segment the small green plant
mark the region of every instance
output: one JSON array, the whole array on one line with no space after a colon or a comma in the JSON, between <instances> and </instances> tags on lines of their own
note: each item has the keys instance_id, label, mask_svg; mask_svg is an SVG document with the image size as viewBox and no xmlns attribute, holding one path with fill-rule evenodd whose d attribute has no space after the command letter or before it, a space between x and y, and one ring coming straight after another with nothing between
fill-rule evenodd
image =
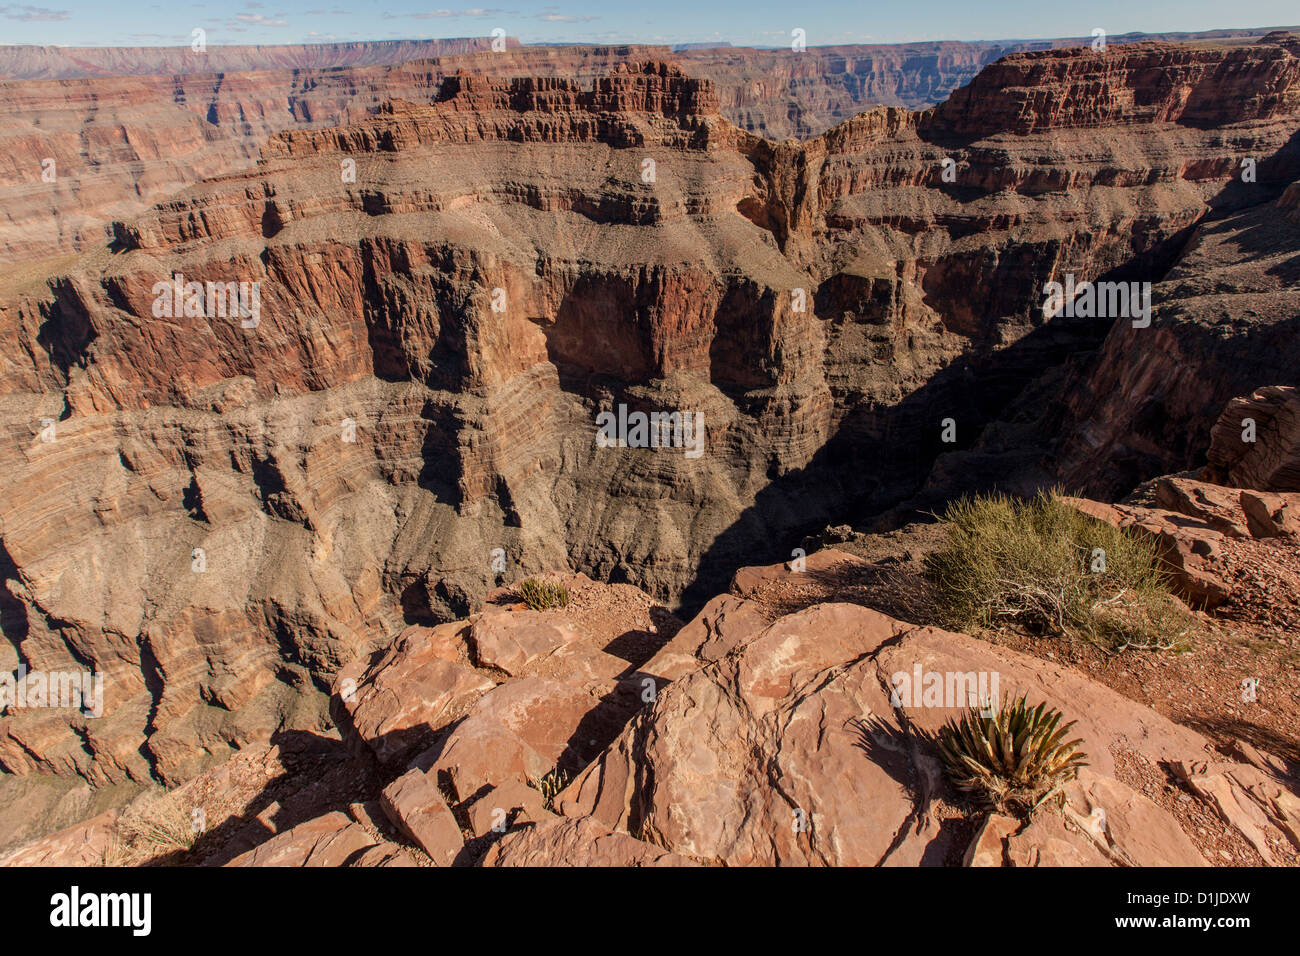
<instances>
[{"instance_id":1,"label":"small green plant","mask_svg":"<svg viewBox=\"0 0 1300 956\"><path fill-rule=\"evenodd\" d=\"M925 570L941 620L959 631L1012 623L1034 633L1071 634L1116 651L1123 648L1168 649L1182 646L1196 619L1172 596L1169 578L1153 542L1081 513L1053 491L1022 501L999 495L964 498L950 504L943 516L947 524L947 544L926 559Z\"/></svg>"},{"instance_id":2,"label":"small green plant","mask_svg":"<svg viewBox=\"0 0 1300 956\"><path fill-rule=\"evenodd\" d=\"M554 811L553 803L554 799L569 783L569 775L567 771L559 768L555 768L544 776L537 785L537 789L541 792L545 808Z\"/></svg>"},{"instance_id":3,"label":"small green plant","mask_svg":"<svg viewBox=\"0 0 1300 956\"><path fill-rule=\"evenodd\" d=\"M1024 696L1004 704L996 715L988 716L980 708L973 708L960 720L950 720L939 732L938 745L948 777L957 789L972 794L977 801L991 808L1028 815L1075 777L1079 768L1086 765L1086 755L1076 751L1082 740L1064 741L1075 721L1060 726L1061 712L1042 703L1032 709Z\"/></svg>"},{"instance_id":4,"label":"small green plant","mask_svg":"<svg viewBox=\"0 0 1300 956\"><path fill-rule=\"evenodd\" d=\"M530 578L523 581L518 588L520 596L525 604L532 610L539 611L567 606L569 602L569 593L566 587L558 582L540 581L534 578Z\"/></svg>"}]
</instances>

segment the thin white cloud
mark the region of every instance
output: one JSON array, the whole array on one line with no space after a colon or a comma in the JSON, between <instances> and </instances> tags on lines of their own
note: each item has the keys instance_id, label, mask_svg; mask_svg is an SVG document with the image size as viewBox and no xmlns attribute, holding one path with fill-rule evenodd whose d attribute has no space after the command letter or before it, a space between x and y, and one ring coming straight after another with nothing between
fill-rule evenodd
<instances>
[{"instance_id":1,"label":"thin white cloud","mask_svg":"<svg viewBox=\"0 0 1300 956\"><path fill-rule=\"evenodd\" d=\"M472 9L455 10L441 9L433 11L404 14L384 14L385 19L440 19L463 18L476 18L503 15L506 11L498 9L470 8Z\"/></svg>"},{"instance_id":2,"label":"thin white cloud","mask_svg":"<svg viewBox=\"0 0 1300 956\"><path fill-rule=\"evenodd\" d=\"M65 21L70 19L70 13L66 11L61 11L27 5L6 5L0 7L0 15L8 19L25 22L50 22Z\"/></svg>"},{"instance_id":3,"label":"thin white cloud","mask_svg":"<svg viewBox=\"0 0 1300 956\"><path fill-rule=\"evenodd\" d=\"M239 14L235 16L235 20L253 25L271 27L287 27L290 25L287 20L275 19L269 19L259 14Z\"/></svg>"}]
</instances>

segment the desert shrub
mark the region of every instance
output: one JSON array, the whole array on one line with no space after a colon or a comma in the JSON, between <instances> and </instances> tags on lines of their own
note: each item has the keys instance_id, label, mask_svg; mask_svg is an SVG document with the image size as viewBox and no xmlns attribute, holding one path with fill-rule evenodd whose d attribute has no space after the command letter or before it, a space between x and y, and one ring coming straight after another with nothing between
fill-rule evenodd
<instances>
[{"instance_id":1,"label":"desert shrub","mask_svg":"<svg viewBox=\"0 0 1300 956\"><path fill-rule=\"evenodd\" d=\"M927 558L924 566L938 614L950 628L965 630L1014 623L1034 633L1071 634L1116 650L1131 647L1166 649L1181 646L1195 619L1171 593L1169 580L1154 543L1090 517L1063 502L1055 490L1021 502L999 495L964 498L950 504L943 517L947 522L947 543Z\"/></svg>"},{"instance_id":2,"label":"desert shrub","mask_svg":"<svg viewBox=\"0 0 1300 956\"><path fill-rule=\"evenodd\" d=\"M531 578L522 582L519 586L519 594L524 603L531 609L536 611L564 607L569 603L569 594L567 588L562 584L555 582L541 581Z\"/></svg>"},{"instance_id":3,"label":"desert shrub","mask_svg":"<svg viewBox=\"0 0 1300 956\"><path fill-rule=\"evenodd\" d=\"M194 825L193 812L189 807L166 793L149 798L144 798L126 809L119 818L105 855L105 865L114 866L136 865L155 860L183 855L193 848L200 834Z\"/></svg>"},{"instance_id":4,"label":"desert shrub","mask_svg":"<svg viewBox=\"0 0 1300 956\"><path fill-rule=\"evenodd\" d=\"M1064 740L1075 721L1061 725L1062 713L1042 703L1032 709L1024 696L1003 704L996 715L988 716L978 708L973 708L959 720L951 720L939 731L938 744L946 773L956 788L971 795L981 804L1000 811L1029 814L1076 776L1079 767L1086 766L1085 755L1076 751L1082 740Z\"/></svg>"}]
</instances>

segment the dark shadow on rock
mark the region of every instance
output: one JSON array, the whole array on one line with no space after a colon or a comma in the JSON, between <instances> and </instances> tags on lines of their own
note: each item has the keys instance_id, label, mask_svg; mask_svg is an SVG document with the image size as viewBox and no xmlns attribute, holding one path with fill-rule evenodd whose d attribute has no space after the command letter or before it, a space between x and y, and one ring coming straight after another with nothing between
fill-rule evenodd
<instances>
[{"instance_id":1,"label":"dark shadow on rock","mask_svg":"<svg viewBox=\"0 0 1300 956\"><path fill-rule=\"evenodd\" d=\"M285 830L333 811L346 811L352 803L373 799L379 793L379 782L367 768L358 765L341 741L304 731L283 731L272 736L271 743L279 747L284 773L267 781L264 789L252 798L240 816L233 816L201 834L189 850L178 850L155 857L142 865L151 866L182 865L221 866ZM269 827L259 816L269 821Z\"/></svg>"},{"instance_id":2,"label":"dark shadow on rock","mask_svg":"<svg viewBox=\"0 0 1300 956\"><path fill-rule=\"evenodd\" d=\"M591 708L578 724L557 761L557 768L566 771L571 781L607 749L619 737L635 714L649 704L642 699L643 687L642 676L632 668L621 675L614 689L601 697L595 706Z\"/></svg>"},{"instance_id":3,"label":"dark shadow on rock","mask_svg":"<svg viewBox=\"0 0 1300 956\"><path fill-rule=\"evenodd\" d=\"M1300 793L1300 737L1293 733L1289 734L1280 729L1261 726L1255 723L1238 718L1216 717L1189 717L1183 723L1214 741L1224 752L1230 752L1233 742L1242 741L1279 758L1286 764L1288 781Z\"/></svg>"},{"instance_id":4,"label":"dark shadow on rock","mask_svg":"<svg viewBox=\"0 0 1300 956\"><path fill-rule=\"evenodd\" d=\"M912 733L873 715L869 720L857 720L852 723L858 737L854 746L863 752L871 762L882 769L916 800L920 799L920 787L911 757Z\"/></svg>"},{"instance_id":5,"label":"dark shadow on rock","mask_svg":"<svg viewBox=\"0 0 1300 956\"><path fill-rule=\"evenodd\" d=\"M616 636L601 648L603 652L626 661L634 667L639 667L654 656L664 645L668 643L683 625L681 621L669 612L658 606L651 606L650 615L656 630L632 629Z\"/></svg>"},{"instance_id":6,"label":"dark shadow on rock","mask_svg":"<svg viewBox=\"0 0 1300 956\"><path fill-rule=\"evenodd\" d=\"M835 432L804 467L774 477L730 526L716 537L697 562L696 572L679 599L683 616L697 612L710 597L724 590L737 567L789 560L794 546L831 524L849 523L858 526L917 495L940 454L973 446L987 424L996 419L1029 382L1046 367L1057 365L1080 351L1097 348L1110 324L1093 320L1054 321L1032 329L1014 344L996 350L973 348L893 405L855 408L846 415ZM899 516L894 526L927 517L920 503ZM956 442L943 442L943 419L955 419ZM960 483L943 491L940 501L977 489Z\"/></svg>"}]
</instances>

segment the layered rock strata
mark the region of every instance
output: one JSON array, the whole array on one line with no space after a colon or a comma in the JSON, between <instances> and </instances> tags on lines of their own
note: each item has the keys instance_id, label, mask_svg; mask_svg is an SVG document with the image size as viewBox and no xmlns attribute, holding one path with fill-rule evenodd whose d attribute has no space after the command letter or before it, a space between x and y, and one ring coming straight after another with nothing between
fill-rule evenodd
<instances>
[{"instance_id":1,"label":"layered rock strata","mask_svg":"<svg viewBox=\"0 0 1300 956\"><path fill-rule=\"evenodd\" d=\"M324 691L356 653L412 624L433 625L476 612L492 587L546 568L571 567L694 610L741 564L791 554L811 529L880 512L915 492L940 451L971 444L1033 377L1110 334L1111 375L1169 355L1157 327L1043 316L1042 289L1049 280L1161 279L1195 233L1204 250L1232 208L1258 216L1295 177L1299 59L1283 36L1267 43L1208 50L1136 44L1107 52L1017 54L996 69L1043 80L1032 97L1013 84L979 104L966 95L926 112L873 109L803 144L764 141L723 119L715 86L662 62L624 64L589 84L555 78L445 77L433 104L398 102L352 125L277 134L254 169L220 176L115 226L114 241L51 275L11 273L0 296L3 376L0 517L11 669L102 672L107 689L101 718L50 708L0 717L0 759L8 772L77 774L98 782L184 778L237 747L284 729L325 726ZM653 448L646 428L598 442L600 415L627 424L635 413L677 416ZM1214 83L1261 90L1229 118L1208 108ZM1154 103L1116 130L1113 103ZM1242 157L1256 159L1255 182L1239 183ZM1188 380L1189 410L1205 400Z\"/></svg>"},{"instance_id":2,"label":"layered rock strata","mask_svg":"<svg viewBox=\"0 0 1300 956\"><path fill-rule=\"evenodd\" d=\"M0 262L20 263L99 246L113 220L132 217L162 197L201 180L252 166L267 136L285 128L352 123L393 97L428 103L444 76L464 71L501 76L563 76L584 81L608 72L616 63L677 57L689 74L714 81L723 115L740 127L772 139L813 137L875 104L920 109L939 102L1001 56L1021 51L1088 45L1086 39L813 47L801 50L695 49L673 54L668 48L647 46L523 47L510 37L495 45L490 38L252 47L102 48L0 47L0 196L3 200ZM1203 42L1245 44L1265 31L1216 31L1187 37ZM1109 39L1113 45L1157 38L1128 35Z\"/></svg>"}]
</instances>

